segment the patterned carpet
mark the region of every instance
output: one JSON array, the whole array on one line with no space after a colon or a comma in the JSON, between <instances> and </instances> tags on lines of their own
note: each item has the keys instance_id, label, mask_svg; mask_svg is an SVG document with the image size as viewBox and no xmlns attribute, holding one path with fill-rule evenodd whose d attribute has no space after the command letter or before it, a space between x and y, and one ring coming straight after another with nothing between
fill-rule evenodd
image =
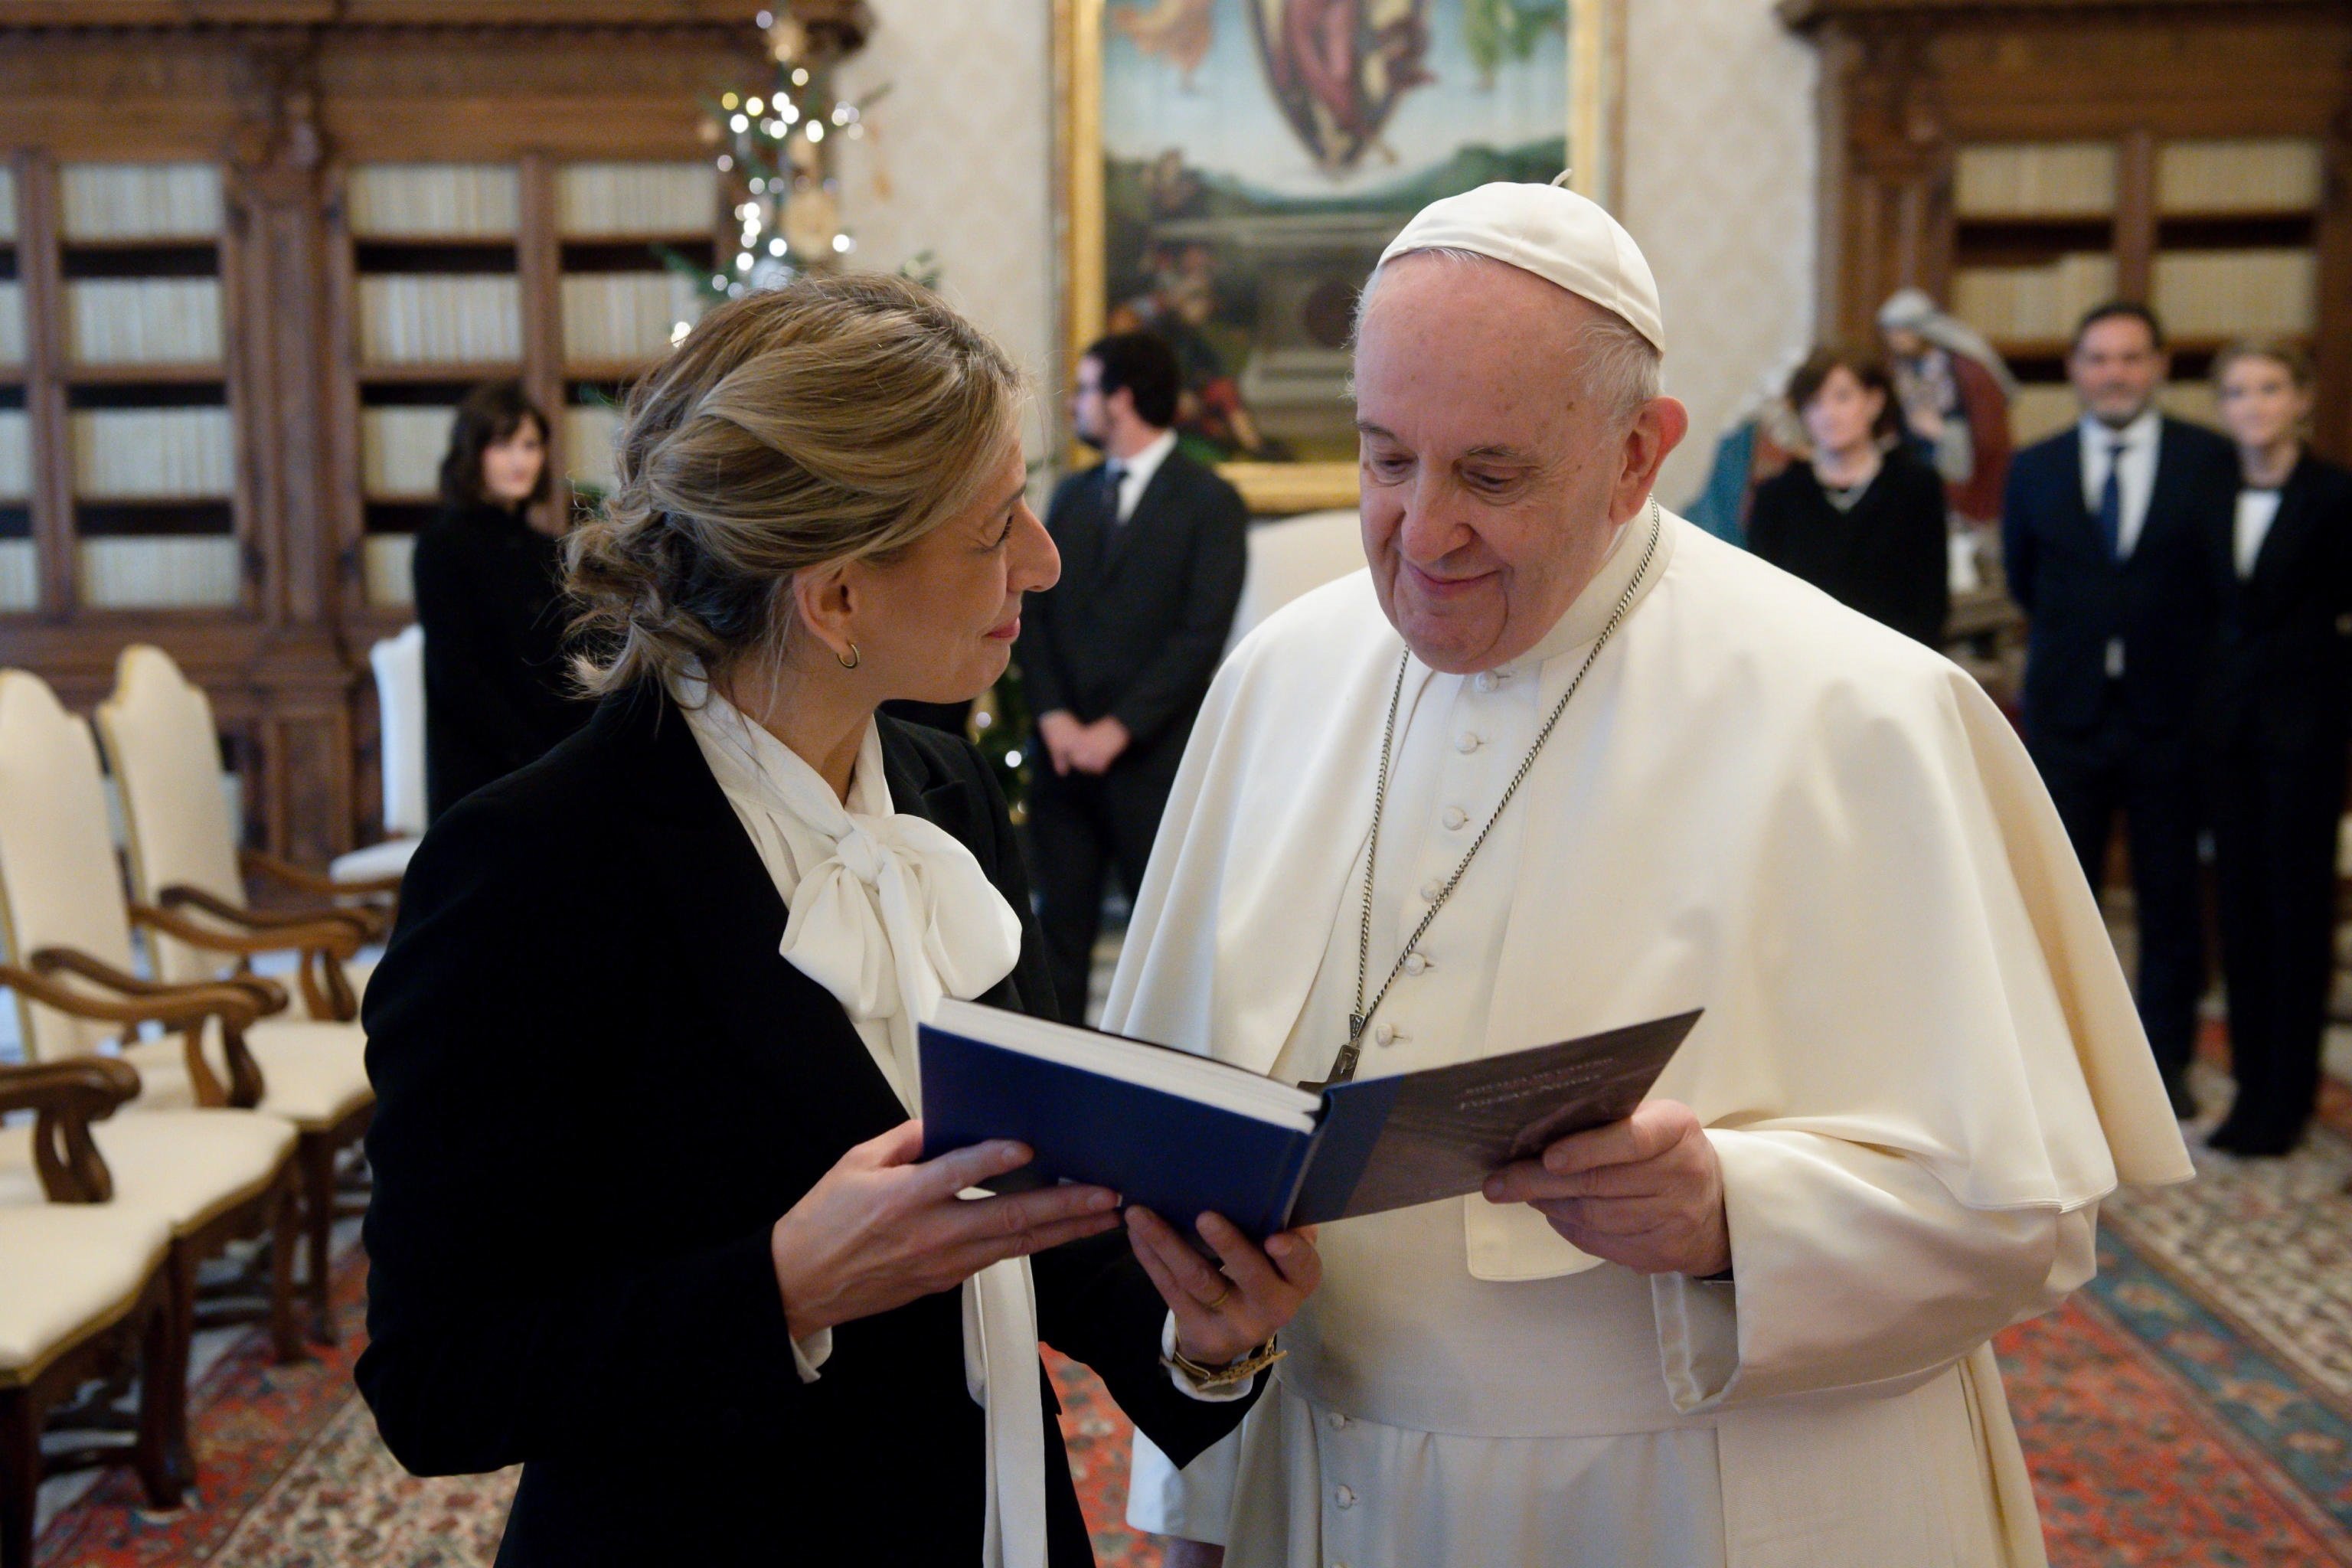
<instances>
[{"instance_id":1,"label":"patterned carpet","mask_svg":"<svg viewBox=\"0 0 2352 1568\"><path fill-rule=\"evenodd\" d=\"M2198 1148L2199 1182L2116 1200L2104 1215L2101 1276L2060 1314L2011 1330L1999 1342L2012 1405L2035 1477L2054 1568L2263 1568L2352 1563L2352 1092L2331 1083L2324 1121L2305 1149L2286 1162L2241 1162ZM246 1568L471 1568L491 1562L514 1476L425 1482L404 1476L382 1447L348 1378L360 1344L363 1262L353 1254L337 1277L345 1343L320 1362L275 1369L257 1334L217 1364L196 1389L201 1500L167 1515L142 1510L128 1477L110 1477L52 1521L38 1545L41 1568L122 1568L204 1562ZM1104 1568L1158 1568L1158 1545L1122 1528L1128 1426L1084 1369L1049 1357L1065 1405L1064 1432ZM2226 1102L2226 1081L2208 1068L2200 1085L2210 1103Z\"/></svg>"}]
</instances>

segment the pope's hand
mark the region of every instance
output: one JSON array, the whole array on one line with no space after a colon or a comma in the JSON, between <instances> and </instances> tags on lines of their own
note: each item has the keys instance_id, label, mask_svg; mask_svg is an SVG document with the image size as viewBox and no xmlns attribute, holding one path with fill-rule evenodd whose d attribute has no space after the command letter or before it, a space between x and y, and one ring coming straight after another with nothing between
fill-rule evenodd
<instances>
[{"instance_id":1,"label":"pope's hand","mask_svg":"<svg viewBox=\"0 0 2352 1568\"><path fill-rule=\"evenodd\" d=\"M1288 1322L1320 1282L1321 1271L1311 1227L1271 1236L1262 1250L1222 1215L1200 1215L1198 1232L1218 1253L1223 1269L1213 1268L1160 1216L1135 1205L1127 1211L1129 1234L1135 1254L1175 1317L1178 1349L1190 1360L1210 1368L1234 1362L1265 1342Z\"/></svg>"},{"instance_id":2,"label":"pope's hand","mask_svg":"<svg viewBox=\"0 0 2352 1568\"><path fill-rule=\"evenodd\" d=\"M1628 1119L1558 1140L1538 1159L1517 1162L1488 1177L1484 1193L1492 1203L1526 1202L1546 1215L1556 1231L1580 1251L1646 1274L1677 1272L1702 1278L1728 1269L1732 1262L1719 1159L1692 1110L1676 1101L1643 1101Z\"/></svg>"}]
</instances>

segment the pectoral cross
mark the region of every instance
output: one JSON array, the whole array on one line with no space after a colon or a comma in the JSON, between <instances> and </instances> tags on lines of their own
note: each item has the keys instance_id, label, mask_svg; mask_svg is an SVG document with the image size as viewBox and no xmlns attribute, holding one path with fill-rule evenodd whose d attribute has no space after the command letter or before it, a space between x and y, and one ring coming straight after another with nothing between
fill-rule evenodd
<instances>
[{"instance_id":1,"label":"pectoral cross","mask_svg":"<svg viewBox=\"0 0 2352 1568\"><path fill-rule=\"evenodd\" d=\"M1329 1076L1323 1080L1303 1083L1298 1087L1318 1091L1351 1081L1358 1068L1360 1057L1362 1037L1369 1020L1364 1015L1350 1014L1348 1038L1336 1059Z\"/></svg>"}]
</instances>

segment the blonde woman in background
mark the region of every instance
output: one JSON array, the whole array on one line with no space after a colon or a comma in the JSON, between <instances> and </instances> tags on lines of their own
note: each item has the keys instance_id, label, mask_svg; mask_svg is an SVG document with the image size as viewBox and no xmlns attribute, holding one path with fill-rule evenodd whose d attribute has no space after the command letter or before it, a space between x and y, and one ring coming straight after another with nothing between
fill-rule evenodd
<instances>
[{"instance_id":1,"label":"blonde woman in background","mask_svg":"<svg viewBox=\"0 0 2352 1568\"><path fill-rule=\"evenodd\" d=\"M2216 852L2223 963L2237 1096L2210 1144L2242 1156L2281 1156L2297 1145L2315 1108L2333 964L2337 842L2352 720L2352 474L2310 454L2304 442L2313 403L2313 372L2300 347L2270 342L2238 345L2221 356L2213 372L2221 420L2238 448L2240 484L2225 536L2213 541L2220 609L2215 660L2200 713L2208 794Z\"/></svg>"}]
</instances>

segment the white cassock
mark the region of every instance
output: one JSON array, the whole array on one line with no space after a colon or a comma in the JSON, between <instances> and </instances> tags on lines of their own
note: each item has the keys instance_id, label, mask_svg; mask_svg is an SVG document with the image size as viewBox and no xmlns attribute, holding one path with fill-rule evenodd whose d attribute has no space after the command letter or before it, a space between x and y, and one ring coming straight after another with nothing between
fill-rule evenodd
<instances>
[{"instance_id":1,"label":"white cassock","mask_svg":"<svg viewBox=\"0 0 2352 1568\"><path fill-rule=\"evenodd\" d=\"M1360 1068L1366 1077L1511 1051L1703 1005L1706 1013L1653 1092L1693 1106L1721 1159L1736 1283L1642 1277L1572 1249L1532 1209L1468 1198L1324 1227L1325 1286L1282 1337L1291 1354L1243 1430L1181 1473L1139 1441L1129 1520L1141 1528L1228 1543L1230 1567L1466 1563L1822 1568L2042 1563L2038 1517L1988 1340L2004 1326L2051 1309L2093 1273L2096 1205L2118 1184L2183 1180L2192 1173L2104 927L2053 809L2012 730L1969 677L1940 657L1667 513L1641 595L1380 1013ZM1355 984L1363 866L1384 720L1402 647L1361 572L1287 606L1234 653L1199 718L1111 991L1105 1026L1297 1079L1323 1077L1342 1043ZM1457 678L1410 663L1377 873L1370 988L1378 984L1501 794L1633 574L1651 524L1629 523L1600 575L1537 648L1488 675Z\"/></svg>"}]
</instances>

